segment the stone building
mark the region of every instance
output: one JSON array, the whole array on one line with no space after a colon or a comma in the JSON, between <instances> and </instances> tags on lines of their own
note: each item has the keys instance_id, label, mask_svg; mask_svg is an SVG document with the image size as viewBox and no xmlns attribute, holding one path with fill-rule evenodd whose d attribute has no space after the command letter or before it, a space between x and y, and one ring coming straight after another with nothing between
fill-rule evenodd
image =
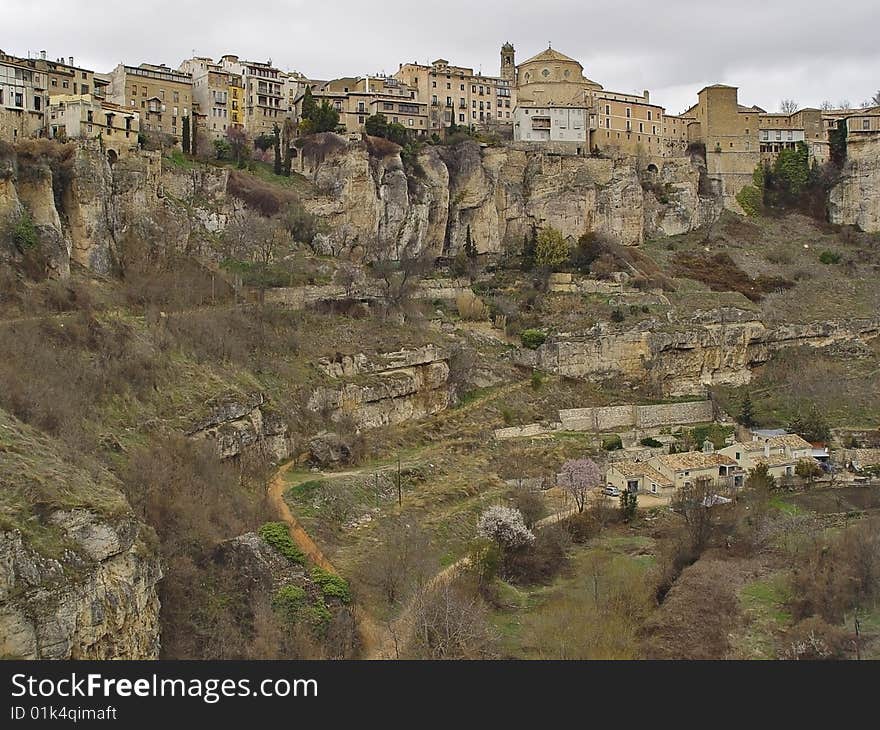
<instances>
[{"instance_id":1,"label":"stone building","mask_svg":"<svg viewBox=\"0 0 880 730\"><path fill-rule=\"evenodd\" d=\"M516 66L516 102L514 140L544 142L549 139L545 129L546 117L550 117L550 140L572 142L582 151L615 148L627 153L660 156L666 154L663 108L650 102L649 92L638 95L606 90L602 85L586 77L581 63L552 48L548 48ZM568 122L569 114L552 114L548 109L571 109L576 120L584 116L584 127L577 130L553 121L554 116Z\"/></svg>"},{"instance_id":2,"label":"stone building","mask_svg":"<svg viewBox=\"0 0 880 730\"><path fill-rule=\"evenodd\" d=\"M45 111L49 102L49 78L47 69L37 69L26 59L18 58L0 51L0 138L12 141L41 135L45 127Z\"/></svg>"},{"instance_id":3,"label":"stone building","mask_svg":"<svg viewBox=\"0 0 880 730\"><path fill-rule=\"evenodd\" d=\"M193 85L191 75L174 70L164 65L142 64L136 67L120 64L109 74L110 84L107 96L108 101L130 110L140 112L141 131L168 134L180 142L183 132L183 119L190 117L193 109Z\"/></svg>"},{"instance_id":4,"label":"stone building","mask_svg":"<svg viewBox=\"0 0 880 730\"><path fill-rule=\"evenodd\" d=\"M734 459L741 469L746 472L761 464L765 464L770 474L777 479L794 477L798 461L807 460L815 463L812 454L812 444L794 433L765 438L756 437L751 441L735 443L720 450L719 453Z\"/></svg>"},{"instance_id":5,"label":"stone building","mask_svg":"<svg viewBox=\"0 0 880 730\"><path fill-rule=\"evenodd\" d=\"M85 139L101 139L103 146L118 156L137 147L140 128L139 112L88 94L82 95L51 95L48 111L48 134L50 138L62 140Z\"/></svg>"},{"instance_id":6,"label":"stone building","mask_svg":"<svg viewBox=\"0 0 880 730\"><path fill-rule=\"evenodd\" d=\"M472 127L489 127L512 124L515 105L515 89L510 67L514 62L514 50L510 44L506 44L507 50L502 52L502 69L507 64L506 74L498 77L485 76L469 67L457 66L442 58L429 65L414 63L402 64L393 77L416 90L416 99L428 103L428 133L439 133L453 124Z\"/></svg>"},{"instance_id":7,"label":"stone building","mask_svg":"<svg viewBox=\"0 0 880 730\"><path fill-rule=\"evenodd\" d=\"M240 60L238 56L227 54L222 57L220 63L222 69L238 77L243 94L243 115L242 124L250 136L255 137L271 133L276 123L280 126L288 110L283 93L285 79L282 71L272 65L271 61L263 62Z\"/></svg>"},{"instance_id":8,"label":"stone building","mask_svg":"<svg viewBox=\"0 0 880 730\"><path fill-rule=\"evenodd\" d=\"M361 130L368 116L382 113L389 122L401 124L414 134L423 135L428 131L428 104L418 98L418 90L394 77L378 76L345 77L325 82L315 82L311 87L313 97L318 104L327 100L340 114L339 122L349 133ZM297 116L301 115L302 95L296 103Z\"/></svg>"},{"instance_id":9,"label":"stone building","mask_svg":"<svg viewBox=\"0 0 880 730\"><path fill-rule=\"evenodd\" d=\"M866 108L850 114L845 117L848 138L855 137L877 135L880 131L880 106L870 108Z\"/></svg>"},{"instance_id":10,"label":"stone building","mask_svg":"<svg viewBox=\"0 0 880 730\"><path fill-rule=\"evenodd\" d=\"M656 455L644 461L622 461L609 464L605 481L621 490L628 489L635 492L647 492L668 498L678 489L695 485L699 480L705 480L718 489L732 490L743 487L745 475L743 470L733 458L721 452L715 452L708 443L702 452L691 452Z\"/></svg>"},{"instance_id":11,"label":"stone building","mask_svg":"<svg viewBox=\"0 0 880 730\"><path fill-rule=\"evenodd\" d=\"M179 67L179 72L192 76L194 109L198 112L198 119L208 139L218 139L225 136L228 129L243 126L243 112L242 108L243 92L241 77L225 69L210 58L196 57L183 61Z\"/></svg>"}]
</instances>

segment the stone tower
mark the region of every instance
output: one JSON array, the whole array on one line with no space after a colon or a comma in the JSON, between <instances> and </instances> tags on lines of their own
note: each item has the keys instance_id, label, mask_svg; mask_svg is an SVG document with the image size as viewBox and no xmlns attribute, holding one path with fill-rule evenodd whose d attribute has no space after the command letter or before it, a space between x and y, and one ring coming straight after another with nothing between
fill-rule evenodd
<instances>
[{"instance_id":1,"label":"stone tower","mask_svg":"<svg viewBox=\"0 0 880 730\"><path fill-rule=\"evenodd\" d=\"M515 52L514 46L510 42L506 42L501 49L501 63L500 74L501 78L509 81L512 87L515 85L516 77Z\"/></svg>"}]
</instances>

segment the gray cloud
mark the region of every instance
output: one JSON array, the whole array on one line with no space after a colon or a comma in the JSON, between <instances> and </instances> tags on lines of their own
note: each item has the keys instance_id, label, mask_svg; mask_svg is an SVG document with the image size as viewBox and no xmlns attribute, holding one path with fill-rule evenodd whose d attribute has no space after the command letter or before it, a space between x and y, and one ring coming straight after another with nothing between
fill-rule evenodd
<instances>
[{"instance_id":1,"label":"gray cloud","mask_svg":"<svg viewBox=\"0 0 880 730\"><path fill-rule=\"evenodd\" d=\"M802 0L726 0L697 4L680 0L624 0L603 6L571 0L549 0L521 5L495 0L448 0L427 10L410 1L388 0L382 4L351 0L319 3L301 0L264 0L259 3L224 0L201 2L161 0L115 7L73 0L4 0L4 34L0 43L6 51L21 54L46 49L50 57L73 55L80 64L106 72L120 61L176 64L193 53L215 57L228 52L260 60L271 59L282 68L299 70L316 79L395 70L400 62L441 58L497 74L501 42L514 42L520 61L540 51L548 44L582 61L587 75L610 89L624 91L651 90L653 100L675 113L692 103L698 90L708 83L723 82L739 86L741 101L774 110L783 96L797 99L802 107L846 98L857 104L880 89L880 11L875 0L849 0L838 13L816 2L814 9Z\"/></svg>"}]
</instances>

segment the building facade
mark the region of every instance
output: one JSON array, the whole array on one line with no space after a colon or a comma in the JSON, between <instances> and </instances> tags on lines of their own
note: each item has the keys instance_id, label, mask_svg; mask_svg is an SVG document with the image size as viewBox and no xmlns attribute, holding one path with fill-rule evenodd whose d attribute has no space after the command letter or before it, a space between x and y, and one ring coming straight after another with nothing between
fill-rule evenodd
<instances>
[{"instance_id":1,"label":"building facade","mask_svg":"<svg viewBox=\"0 0 880 730\"><path fill-rule=\"evenodd\" d=\"M0 52L0 137L13 142L42 134L45 127L45 112L49 102L47 73L31 67L25 60Z\"/></svg>"},{"instance_id":2,"label":"building facade","mask_svg":"<svg viewBox=\"0 0 880 730\"><path fill-rule=\"evenodd\" d=\"M229 127L242 127L241 101L244 96L240 78L209 58L195 57L182 62L178 70L192 78L194 108L197 112L200 122L199 127L209 139L218 139L225 136Z\"/></svg>"},{"instance_id":3,"label":"building facade","mask_svg":"<svg viewBox=\"0 0 880 730\"><path fill-rule=\"evenodd\" d=\"M269 63L241 60L237 56L229 54L222 57L220 63L221 68L239 78L243 96L242 123L248 134L254 137L271 134L276 123L280 126L287 111L287 105L283 93L284 79L283 72Z\"/></svg>"},{"instance_id":4,"label":"building facade","mask_svg":"<svg viewBox=\"0 0 880 730\"><path fill-rule=\"evenodd\" d=\"M418 93L416 89L394 77L376 76L346 77L316 84L312 88L312 95L317 103L327 102L339 112L339 122L349 133L362 130L368 116L382 113L390 123L399 123L415 135L424 135L428 129L428 105L418 98ZM301 95L298 101L297 113L301 113Z\"/></svg>"},{"instance_id":5,"label":"building facade","mask_svg":"<svg viewBox=\"0 0 880 730\"><path fill-rule=\"evenodd\" d=\"M137 147L140 128L138 112L94 96L90 94L83 95L51 95L48 113L48 137L64 141L76 139L101 139L104 145L114 150L117 155Z\"/></svg>"},{"instance_id":6,"label":"building facade","mask_svg":"<svg viewBox=\"0 0 880 730\"><path fill-rule=\"evenodd\" d=\"M515 87L509 71L502 77L491 77L476 73L469 67L457 66L444 59L437 59L430 65L414 63L402 64L393 77L415 90L417 99L428 104L428 116L427 129L428 133L439 133L453 125L489 128L498 125L512 125L515 105ZM514 52L511 45L501 61L514 62Z\"/></svg>"},{"instance_id":7,"label":"building facade","mask_svg":"<svg viewBox=\"0 0 880 730\"><path fill-rule=\"evenodd\" d=\"M736 460L722 452L717 452L707 443L702 452L690 452L658 455L643 461L622 461L609 464L606 475L606 481L620 490L628 489L637 492L646 492L668 498L672 496L676 490L694 486L699 481L705 481L719 490L730 491L740 488L744 485L745 473Z\"/></svg>"},{"instance_id":8,"label":"building facade","mask_svg":"<svg viewBox=\"0 0 880 730\"><path fill-rule=\"evenodd\" d=\"M143 63L137 67L120 64L109 74L110 84L107 97L110 102L140 114L140 123L142 132L170 134L178 141L182 140L184 118L190 118L193 107L193 88L192 77L188 74L173 70L164 65L155 65Z\"/></svg>"}]
</instances>

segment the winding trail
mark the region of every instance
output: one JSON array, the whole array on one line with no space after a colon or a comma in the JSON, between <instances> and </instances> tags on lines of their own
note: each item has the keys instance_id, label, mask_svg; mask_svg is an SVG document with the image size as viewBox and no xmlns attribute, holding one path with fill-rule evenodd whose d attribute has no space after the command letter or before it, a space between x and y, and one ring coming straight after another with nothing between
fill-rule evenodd
<instances>
[{"instance_id":1,"label":"winding trail","mask_svg":"<svg viewBox=\"0 0 880 730\"><path fill-rule=\"evenodd\" d=\"M469 557L463 557L432 576L404 606L396 618L384 625L380 624L361 606L354 604L352 609L361 639L364 659L371 660L399 659L399 645L404 644L414 629L419 596L451 583L461 570L465 570L470 563ZM286 483L285 476L295 462L289 461L278 468L268 485L267 494L271 506L280 520L287 524L290 536L311 562L327 571L340 574L297 519L284 498L284 493L290 485ZM322 479L335 479L376 472L376 467L364 467L355 470L325 473L319 472ZM534 528L539 529L563 520L572 514L572 508L565 508L539 521ZM381 470L396 468L396 465L388 465Z\"/></svg>"}]
</instances>

